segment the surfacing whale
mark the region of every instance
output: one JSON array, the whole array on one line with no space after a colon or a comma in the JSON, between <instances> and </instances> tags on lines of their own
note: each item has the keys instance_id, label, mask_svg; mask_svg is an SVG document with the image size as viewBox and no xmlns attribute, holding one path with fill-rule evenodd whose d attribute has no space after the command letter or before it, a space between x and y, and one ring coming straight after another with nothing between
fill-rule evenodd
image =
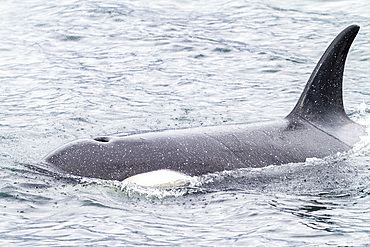
<instances>
[{"instance_id":1,"label":"surfacing whale","mask_svg":"<svg viewBox=\"0 0 370 247\"><path fill-rule=\"evenodd\" d=\"M360 140L360 136L365 135L365 128L349 119L344 110L342 92L342 83L344 67L348 52L353 41L359 30L359 26L353 25L343 30L331 43L319 61L307 83L303 92L293 110L283 119L276 121L251 124L240 124L194 128L177 130L169 130L118 137L99 137L92 139L83 139L74 141L59 148L42 159L38 166L44 169L55 171L60 173L101 179L122 181L128 178L134 178L141 174L150 174L162 170L190 176L194 176L228 170L251 167L261 167L291 163L302 162L311 157L321 158L351 149L355 143Z\"/></svg>"}]
</instances>

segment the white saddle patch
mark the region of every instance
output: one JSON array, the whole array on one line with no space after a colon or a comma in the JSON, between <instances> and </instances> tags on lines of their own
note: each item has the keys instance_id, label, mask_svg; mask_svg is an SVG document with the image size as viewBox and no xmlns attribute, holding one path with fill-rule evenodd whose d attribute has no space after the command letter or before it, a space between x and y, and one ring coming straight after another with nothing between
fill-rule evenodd
<instances>
[{"instance_id":1,"label":"white saddle patch","mask_svg":"<svg viewBox=\"0 0 370 247\"><path fill-rule=\"evenodd\" d=\"M190 180L191 177L182 173L170 170L165 169L161 170L158 170L150 172L138 174L130 177L122 181L125 182L130 182L140 186L149 187L165 188L172 187L182 186L187 184L191 181Z\"/></svg>"}]
</instances>

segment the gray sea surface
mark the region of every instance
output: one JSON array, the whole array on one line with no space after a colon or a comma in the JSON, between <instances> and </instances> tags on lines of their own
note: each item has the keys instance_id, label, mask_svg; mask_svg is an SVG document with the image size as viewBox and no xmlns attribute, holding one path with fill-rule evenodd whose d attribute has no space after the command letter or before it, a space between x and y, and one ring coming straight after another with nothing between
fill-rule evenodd
<instances>
[{"instance_id":1,"label":"gray sea surface","mask_svg":"<svg viewBox=\"0 0 370 247\"><path fill-rule=\"evenodd\" d=\"M112 134L274 120L284 117L292 110L319 58L336 35L350 24L362 26L348 56L344 78L344 99L346 111L352 119L366 126L370 127L370 2L366 0L334 1L307 0L299 1L258 0L254 1L226 0L195 1L191 0L122 1L114 0L38 0L24 1L2 0L0 11L0 246L370 246L370 138L366 137L351 151L322 159L309 158L306 162L259 169L245 169L196 177L190 186L166 189L147 188L126 185L120 182L83 178L78 182L55 178L31 169L44 155L72 140Z\"/></svg>"}]
</instances>

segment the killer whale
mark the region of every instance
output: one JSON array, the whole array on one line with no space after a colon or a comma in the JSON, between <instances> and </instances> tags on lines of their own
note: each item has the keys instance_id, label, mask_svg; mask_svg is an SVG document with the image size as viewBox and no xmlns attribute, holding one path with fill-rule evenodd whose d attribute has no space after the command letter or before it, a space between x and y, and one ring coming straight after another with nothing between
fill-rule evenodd
<instances>
[{"instance_id":1,"label":"killer whale","mask_svg":"<svg viewBox=\"0 0 370 247\"><path fill-rule=\"evenodd\" d=\"M131 135L121 137L107 136L77 140L66 144L47 155L38 163L38 167L50 171L78 176L121 181L139 174L149 173L161 170L172 171L189 176L194 176L221 171L250 167L261 167L291 163L302 162L311 157L321 158L351 149L355 143L360 140L360 136L365 135L365 128L349 119L344 110L342 92L342 84L345 61L351 45L359 30L358 25L351 25L342 31L331 43L319 61L311 75L298 101L292 111L283 119L270 122L203 127L175 130L169 130Z\"/></svg>"}]
</instances>

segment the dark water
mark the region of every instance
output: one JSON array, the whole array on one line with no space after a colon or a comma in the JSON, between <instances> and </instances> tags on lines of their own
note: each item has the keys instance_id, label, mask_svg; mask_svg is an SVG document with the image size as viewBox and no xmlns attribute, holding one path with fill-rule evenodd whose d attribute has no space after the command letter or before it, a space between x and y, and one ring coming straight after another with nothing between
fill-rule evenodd
<instances>
[{"instance_id":1,"label":"dark water","mask_svg":"<svg viewBox=\"0 0 370 247\"><path fill-rule=\"evenodd\" d=\"M318 246L365 246L370 244L370 141L367 137L351 151L321 160L310 159L305 163L206 175L195 179L189 187L163 190L128 187L118 182L85 179L79 183L55 179L35 172L28 167L55 148L71 140L115 133L271 120L283 117L293 108L314 66L329 43L342 29L351 24L359 24L361 28L348 57L344 82L345 108L353 120L370 126L369 94L370 42L370 5L368 1L194 1L76 1L35 1L3 1L0 8L0 244L4 246L144 246L231 246Z\"/></svg>"}]
</instances>

